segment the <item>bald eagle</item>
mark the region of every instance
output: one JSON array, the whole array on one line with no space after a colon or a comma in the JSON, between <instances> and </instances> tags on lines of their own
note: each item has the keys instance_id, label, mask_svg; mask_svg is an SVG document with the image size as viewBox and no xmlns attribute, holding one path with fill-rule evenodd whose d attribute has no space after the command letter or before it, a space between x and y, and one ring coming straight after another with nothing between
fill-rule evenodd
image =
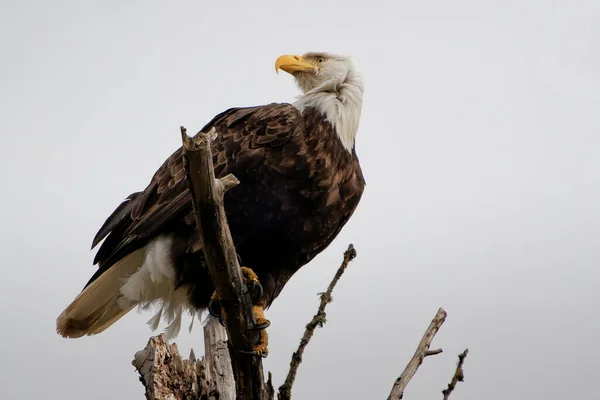
<instances>
[{"instance_id":1,"label":"bald eagle","mask_svg":"<svg viewBox=\"0 0 600 400\"><path fill-rule=\"evenodd\" d=\"M359 125L363 94L362 79L349 57L324 53L307 53L302 56L284 55L276 60L275 67L293 75L303 94L293 104L275 103L260 106L228 109L213 118L200 132L206 132L215 127L217 137L212 144L214 169L217 178L233 173L242 183L225 193L224 206L236 250L244 266L255 272L263 288L259 303L263 309L269 307L291 277L331 243L353 214L361 198L365 183L355 148L355 139ZM182 312L189 312L193 318L208 307L214 287L209 276L194 219L180 147L160 167L144 190L129 195L107 219L93 239L92 249L102 242L93 262L99 267L81 292L57 319L57 331L62 337L75 338L102 332L135 307L156 306L156 314L148 323L156 330L163 319L168 324L165 330L168 337L175 337L180 330Z\"/></svg>"}]
</instances>

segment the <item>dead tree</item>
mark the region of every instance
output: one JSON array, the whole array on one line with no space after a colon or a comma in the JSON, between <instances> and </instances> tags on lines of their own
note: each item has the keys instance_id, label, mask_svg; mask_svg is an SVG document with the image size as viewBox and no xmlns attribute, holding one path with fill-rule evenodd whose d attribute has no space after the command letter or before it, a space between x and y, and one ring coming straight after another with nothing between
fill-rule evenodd
<instances>
[{"instance_id":1,"label":"dead tree","mask_svg":"<svg viewBox=\"0 0 600 400\"><path fill-rule=\"evenodd\" d=\"M205 353L199 361L192 351L187 361L181 357L175 344L168 344L163 335L151 337L144 349L136 353L132 363L140 374L140 380L145 387L147 400L274 400L275 396L270 372L265 383L261 358L238 351L249 351L259 340L258 333L254 328L255 323L251 300L245 287L223 207L223 194L240 182L232 174L220 179L215 179L210 144L216 134L213 128L209 133L200 132L191 139L186 133L185 127L181 127L184 164L188 180L197 225L211 278L214 284L221 306L227 316L226 331L216 318L210 317L204 328ZM332 292L348 265L356 256L356 251L351 243L344 254L344 259L328 289L321 296L318 311L307 326L297 351L293 353L289 372L285 381L278 390L278 400L289 400L297 371L302 361L302 356L317 327L322 327L326 320L325 308L332 298ZM443 349L429 350L431 342L446 319L446 312L440 308L422 338L414 355L393 385L388 400L402 399L405 388L423 361L425 357L441 353ZM468 349L459 356L459 363L448 388L443 391L444 400L449 398L457 383L465 378L462 368Z\"/></svg>"}]
</instances>

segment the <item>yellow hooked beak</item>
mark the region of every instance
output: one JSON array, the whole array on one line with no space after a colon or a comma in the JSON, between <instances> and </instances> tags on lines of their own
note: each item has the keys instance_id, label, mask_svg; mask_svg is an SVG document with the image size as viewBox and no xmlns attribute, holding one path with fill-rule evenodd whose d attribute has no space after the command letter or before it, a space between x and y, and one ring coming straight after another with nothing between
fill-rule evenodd
<instances>
[{"instance_id":1,"label":"yellow hooked beak","mask_svg":"<svg viewBox=\"0 0 600 400\"><path fill-rule=\"evenodd\" d=\"M305 60L301 56L293 55L282 55L276 60L275 67L276 73L280 69L291 74L295 72L312 72L316 70L316 66Z\"/></svg>"}]
</instances>

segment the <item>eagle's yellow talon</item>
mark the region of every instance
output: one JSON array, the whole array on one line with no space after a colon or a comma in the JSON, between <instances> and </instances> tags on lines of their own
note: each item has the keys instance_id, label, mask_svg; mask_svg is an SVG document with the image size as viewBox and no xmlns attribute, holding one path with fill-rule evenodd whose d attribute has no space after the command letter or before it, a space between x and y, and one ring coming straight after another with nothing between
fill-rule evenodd
<instances>
[{"instance_id":1,"label":"eagle's yellow talon","mask_svg":"<svg viewBox=\"0 0 600 400\"><path fill-rule=\"evenodd\" d=\"M242 266L241 271L246 284L246 286L251 295L252 301L254 305L259 301L263 294L263 288L255 272L251 269L247 267Z\"/></svg>"},{"instance_id":2,"label":"eagle's yellow talon","mask_svg":"<svg viewBox=\"0 0 600 400\"><path fill-rule=\"evenodd\" d=\"M250 352L242 351L242 352L259 356L264 357L268 356L268 335L265 329L271 325L270 321L265 318L263 306L260 303L260 296L254 297L253 295L253 310L254 318L256 323L253 329L260 330L259 339L258 343L254 346ZM209 310L212 315L220 318L222 324L225 325L226 317L225 311L220 307L216 290L211 294L211 300L209 304ZM241 267L242 274L248 286L254 286L260 289L260 293L262 294L262 288L257 276L252 269L245 267Z\"/></svg>"},{"instance_id":3,"label":"eagle's yellow talon","mask_svg":"<svg viewBox=\"0 0 600 400\"><path fill-rule=\"evenodd\" d=\"M264 358L266 358L268 354L268 336L267 331L263 329L260 333L260 338L258 343L253 349L254 354L255 354Z\"/></svg>"},{"instance_id":4,"label":"eagle's yellow talon","mask_svg":"<svg viewBox=\"0 0 600 400\"><path fill-rule=\"evenodd\" d=\"M253 307L253 311L256 323L256 327L259 329L264 329L270 326L270 321L265 318L264 311L263 307L259 305L254 305Z\"/></svg>"},{"instance_id":5,"label":"eagle's yellow talon","mask_svg":"<svg viewBox=\"0 0 600 400\"><path fill-rule=\"evenodd\" d=\"M258 277L255 272L251 269L247 267L242 266L241 269L243 277L248 281L254 281L258 282L259 281Z\"/></svg>"},{"instance_id":6,"label":"eagle's yellow talon","mask_svg":"<svg viewBox=\"0 0 600 400\"><path fill-rule=\"evenodd\" d=\"M268 336L266 328L270 326L270 321L265 318L264 311L263 307L259 305L253 305L253 311L256 323L255 328L260 330L260 334L258 343L253 347L253 353L259 356L266 357L268 354Z\"/></svg>"}]
</instances>

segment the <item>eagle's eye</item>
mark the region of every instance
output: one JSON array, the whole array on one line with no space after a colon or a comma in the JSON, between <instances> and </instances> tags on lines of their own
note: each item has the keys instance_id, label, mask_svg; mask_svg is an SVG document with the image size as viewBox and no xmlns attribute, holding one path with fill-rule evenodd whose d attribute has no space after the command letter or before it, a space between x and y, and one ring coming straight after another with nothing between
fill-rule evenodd
<instances>
[{"instance_id":1,"label":"eagle's eye","mask_svg":"<svg viewBox=\"0 0 600 400\"><path fill-rule=\"evenodd\" d=\"M325 58L321 57L320 56L317 60L318 63L323 63L325 60Z\"/></svg>"}]
</instances>

